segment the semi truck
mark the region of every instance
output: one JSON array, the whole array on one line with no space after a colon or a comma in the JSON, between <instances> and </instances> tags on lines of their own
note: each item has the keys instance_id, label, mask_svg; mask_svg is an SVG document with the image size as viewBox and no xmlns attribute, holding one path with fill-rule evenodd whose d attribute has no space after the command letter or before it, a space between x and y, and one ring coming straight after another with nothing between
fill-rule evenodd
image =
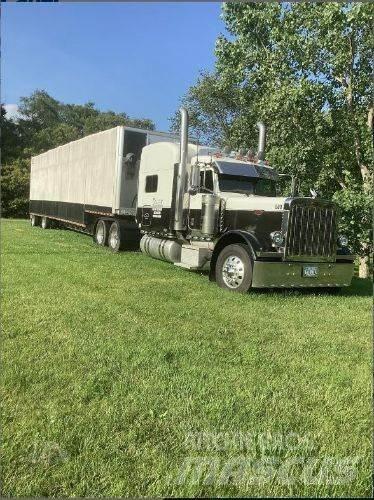
<instances>
[{"instance_id":1,"label":"semi truck","mask_svg":"<svg viewBox=\"0 0 374 500\"><path fill-rule=\"evenodd\" d=\"M276 192L282 176L265 161L266 130L263 123L258 122L259 134L257 154L230 151L199 145L188 138L188 111L181 107L181 136L120 126L82 138L33 157L31 161L30 204L30 225L43 228L66 227L92 235L95 243L116 252L123 250L139 250L148 256L166 261L184 269L207 272L210 280L229 291L246 292L251 288L340 287L351 285L354 267L354 256L349 248L346 236L338 233L338 209L334 203L315 196L305 197L295 193L285 196Z\"/></svg>"}]
</instances>

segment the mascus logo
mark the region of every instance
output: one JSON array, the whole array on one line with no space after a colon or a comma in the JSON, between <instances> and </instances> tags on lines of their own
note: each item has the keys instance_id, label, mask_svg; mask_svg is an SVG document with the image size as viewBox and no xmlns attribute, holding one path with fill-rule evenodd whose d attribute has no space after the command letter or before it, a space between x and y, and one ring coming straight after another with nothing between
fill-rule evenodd
<instances>
[{"instance_id":1,"label":"mascus logo","mask_svg":"<svg viewBox=\"0 0 374 500\"><path fill-rule=\"evenodd\" d=\"M276 204L275 207L276 210L282 210L283 209L283 205L281 204Z\"/></svg>"}]
</instances>

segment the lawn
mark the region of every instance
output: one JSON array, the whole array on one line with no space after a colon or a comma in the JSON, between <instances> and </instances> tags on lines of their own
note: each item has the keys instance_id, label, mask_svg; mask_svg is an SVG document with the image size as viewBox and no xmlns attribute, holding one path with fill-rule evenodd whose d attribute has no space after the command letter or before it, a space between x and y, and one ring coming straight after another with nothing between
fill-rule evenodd
<instances>
[{"instance_id":1,"label":"lawn","mask_svg":"<svg viewBox=\"0 0 374 500\"><path fill-rule=\"evenodd\" d=\"M2 401L2 495L29 496L366 496L371 494L372 415L371 410L371 286L369 280L354 279L353 286L337 295L307 291L258 291L243 295L227 292L210 283L206 275L190 272L134 252L115 254L93 245L91 237L69 231L32 229L26 221L2 220Z\"/></svg>"}]
</instances>

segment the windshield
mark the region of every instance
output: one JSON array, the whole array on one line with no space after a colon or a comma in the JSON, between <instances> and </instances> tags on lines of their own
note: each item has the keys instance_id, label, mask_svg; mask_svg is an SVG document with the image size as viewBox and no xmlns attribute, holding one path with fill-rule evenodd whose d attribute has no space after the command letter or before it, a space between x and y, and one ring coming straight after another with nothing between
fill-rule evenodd
<instances>
[{"instance_id":1,"label":"windshield","mask_svg":"<svg viewBox=\"0 0 374 500\"><path fill-rule=\"evenodd\" d=\"M247 194L252 194L262 196L276 197L276 185L274 181L269 179L259 178L243 177L227 175L222 175L222 173L219 177L219 187L221 192L237 192Z\"/></svg>"}]
</instances>

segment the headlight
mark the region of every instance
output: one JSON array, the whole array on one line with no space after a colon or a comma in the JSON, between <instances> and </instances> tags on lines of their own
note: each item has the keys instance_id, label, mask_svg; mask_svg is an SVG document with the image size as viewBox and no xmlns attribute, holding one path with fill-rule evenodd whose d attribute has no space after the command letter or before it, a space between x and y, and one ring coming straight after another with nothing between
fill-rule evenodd
<instances>
[{"instance_id":1,"label":"headlight","mask_svg":"<svg viewBox=\"0 0 374 500\"><path fill-rule=\"evenodd\" d=\"M339 235L338 238L338 243L340 247L347 247L348 245L348 237L345 235Z\"/></svg>"},{"instance_id":2,"label":"headlight","mask_svg":"<svg viewBox=\"0 0 374 500\"><path fill-rule=\"evenodd\" d=\"M270 236L274 244L275 245L279 247L283 244L284 240L284 238L281 232L279 231L274 231L276 232L272 232Z\"/></svg>"}]
</instances>

